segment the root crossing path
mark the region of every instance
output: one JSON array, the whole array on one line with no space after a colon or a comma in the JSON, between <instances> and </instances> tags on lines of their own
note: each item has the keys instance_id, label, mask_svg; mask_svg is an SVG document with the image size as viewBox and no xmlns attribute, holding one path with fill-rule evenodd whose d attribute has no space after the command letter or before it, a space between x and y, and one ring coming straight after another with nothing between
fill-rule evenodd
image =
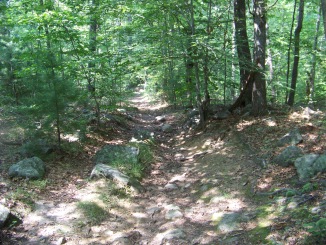
<instances>
[{"instance_id":1,"label":"root crossing path","mask_svg":"<svg viewBox=\"0 0 326 245\"><path fill-rule=\"evenodd\" d=\"M250 153L237 138L231 132L229 126L215 124L207 128L205 132L200 132L183 129L182 125L185 119L184 112L161 107L159 103L150 103L139 91L130 102L132 106L139 109L130 113L133 119L133 123L129 134L124 136L131 138L133 133L140 131L147 131L154 134L155 141L154 151L155 159L147 176L142 180L143 192L127 194L111 189L109 180L101 179L96 180L78 179L69 183L65 189L58 189L50 199L37 201L34 209L25 219L13 238L13 244L147 244L152 245L171 244L251 244L246 240L251 236L246 232L256 226L252 221L255 217L255 204L251 201L250 192L251 184L257 175L258 167ZM103 211L103 220L95 224L91 222L86 222L80 204L89 205L89 215L98 215L98 212ZM161 127L165 124L169 124L173 129L169 132L164 132ZM157 115L164 117L165 122L158 122ZM68 194L72 198L65 198ZM99 210L95 209L94 204Z\"/></svg>"}]
</instances>

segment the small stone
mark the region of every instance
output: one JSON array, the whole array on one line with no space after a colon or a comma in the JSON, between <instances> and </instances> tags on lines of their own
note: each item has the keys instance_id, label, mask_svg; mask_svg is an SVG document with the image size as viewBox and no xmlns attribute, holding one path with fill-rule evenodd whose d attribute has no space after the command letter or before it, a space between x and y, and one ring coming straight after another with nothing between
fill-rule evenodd
<instances>
[{"instance_id":1,"label":"small stone","mask_svg":"<svg viewBox=\"0 0 326 245\"><path fill-rule=\"evenodd\" d=\"M175 219L183 217L183 214L180 212L182 211L176 210L171 209L173 210L168 210L166 213L165 218L168 219L172 220Z\"/></svg>"},{"instance_id":2,"label":"small stone","mask_svg":"<svg viewBox=\"0 0 326 245\"><path fill-rule=\"evenodd\" d=\"M287 210L288 209L292 210L298 207L298 203L294 201L290 202L287 206Z\"/></svg>"},{"instance_id":3,"label":"small stone","mask_svg":"<svg viewBox=\"0 0 326 245\"><path fill-rule=\"evenodd\" d=\"M172 183L169 183L165 185L164 188L165 189L169 190L173 190L178 189L178 186L177 185Z\"/></svg>"},{"instance_id":4,"label":"small stone","mask_svg":"<svg viewBox=\"0 0 326 245\"><path fill-rule=\"evenodd\" d=\"M162 127L162 131L168 133L172 132L173 130L172 126L169 124L164 124Z\"/></svg>"},{"instance_id":5,"label":"small stone","mask_svg":"<svg viewBox=\"0 0 326 245\"><path fill-rule=\"evenodd\" d=\"M321 211L322 211L320 207L314 207L311 209L311 213L316 214L321 213Z\"/></svg>"},{"instance_id":6,"label":"small stone","mask_svg":"<svg viewBox=\"0 0 326 245\"><path fill-rule=\"evenodd\" d=\"M183 230L179 229L172 229L174 230L169 230L164 233L163 238L167 240L178 239L183 238L187 237L186 236Z\"/></svg>"},{"instance_id":7,"label":"small stone","mask_svg":"<svg viewBox=\"0 0 326 245\"><path fill-rule=\"evenodd\" d=\"M165 122L166 120L167 119L163 116L159 116L155 117L155 120L158 122Z\"/></svg>"},{"instance_id":8,"label":"small stone","mask_svg":"<svg viewBox=\"0 0 326 245\"><path fill-rule=\"evenodd\" d=\"M56 245L61 245L66 243L67 242L65 237L62 237L58 239L56 243Z\"/></svg>"},{"instance_id":9,"label":"small stone","mask_svg":"<svg viewBox=\"0 0 326 245\"><path fill-rule=\"evenodd\" d=\"M0 204L0 229L2 228L9 216L10 212L10 210L4 206Z\"/></svg>"}]
</instances>

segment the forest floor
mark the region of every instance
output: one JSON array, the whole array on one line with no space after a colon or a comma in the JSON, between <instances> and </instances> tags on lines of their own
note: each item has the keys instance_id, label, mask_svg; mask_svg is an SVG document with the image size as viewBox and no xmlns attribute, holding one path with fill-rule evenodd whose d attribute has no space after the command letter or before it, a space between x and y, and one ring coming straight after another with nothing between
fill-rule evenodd
<instances>
[{"instance_id":1,"label":"forest floor","mask_svg":"<svg viewBox=\"0 0 326 245\"><path fill-rule=\"evenodd\" d=\"M47 161L48 172L45 181L27 181L16 179L9 179L7 175L8 164L19 160L18 146L4 143L0 145L0 185L1 203L10 208L12 213L21 219L22 223L3 229L0 235L0 244L154 244L324 244L326 238L316 225L316 221L326 217L317 209L326 203L325 174L319 174L309 182L303 183L299 181L294 166L282 167L272 164L270 160L284 148L277 147L277 140L295 128L299 128L304 140L299 146L306 153L324 153L326 149L326 133L325 110L321 110L315 117L305 116L304 107L293 110L276 110L266 117L256 118L246 116L232 115L226 120L212 120L201 130L189 130L182 127L186 119L185 110L175 110L156 102L151 102L139 91L130 101L128 113L129 119L122 124L110 125L96 134L88 135L90 143L82 145L80 150L57 154ZM153 150L155 159L141 183L145 192L135 193L115 187L110 180L102 179L90 180L89 177L94 165L92 158L97 150L106 144L127 144L135 133L141 131L154 132ZM15 127L15 118L4 120L0 118L0 133L2 138L20 138L20 129ZM164 116L173 129L170 133L161 132L162 124L156 121L155 116ZM295 197L301 199L297 204L293 201Z\"/></svg>"}]
</instances>

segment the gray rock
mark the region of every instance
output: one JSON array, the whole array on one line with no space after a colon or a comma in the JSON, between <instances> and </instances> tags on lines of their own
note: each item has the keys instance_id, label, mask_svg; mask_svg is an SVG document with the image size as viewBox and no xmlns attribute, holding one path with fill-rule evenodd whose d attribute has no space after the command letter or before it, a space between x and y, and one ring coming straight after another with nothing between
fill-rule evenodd
<instances>
[{"instance_id":1,"label":"gray rock","mask_svg":"<svg viewBox=\"0 0 326 245\"><path fill-rule=\"evenodd\" d=\"M111 244L112 245L132 245L133 243L126 237L118 237L120 238L116 238Z\"/></svg>"},{"instance_id":2,"label":"gray rock","mask_svg":"<svg viewBox=\"0 0 326 245\"><path fill-rule=\"evenodd\" d=\"M198 109L194 109L188 112L188 118L192 118L198 115L199 115L199 113Z\"/></svg>"},{"instance_id":3,"label":"gray rock","mask_svg":"<svg viewBox=\"0 0 326 245\"><path fill-rule=\"evenodd\" d=\"M226 119L230 116L231 113L227 110L223 110L225 111L220 111L216 113L213 117L213 119L217 120L221 120Z\"/></svg>"},{"instance_id":4,"label":"gray rock","mask_svg":"<svg viewBox=\"0 0 326 245\"><path fill-rule=\"evenodd\" d=\"M177 239L181 239L186 237L186 236L185 232L181 229L170 229L172 230L167 230L167 231L163 233L163 239L168 240Z\"/></svg>"},{"instance_id":5,"label":"gray rock","mask_svg":"<svg viewBox=\"0 0 326 245\"><path fill-rule=\"evenodd\" d=\"M95 158L95 163L98 164L105 164L112 165L116 163L121 164L126 163L133 164L137 164L139 160L138 158L139 154L139 149L135 147L126 146L118 145L105 145L101 150L96 153Z\"/></svg>"},{"instance_id":6,"label":"gray rock","mask_svg":"<svg viewBox=\"0 0 326 245\"><path fill-rule=\"evenodd\" d=\"M91 178L98 177L102 177L109 178L115 181L123 187L128 185L129 181L129 177L118 170L117 169L107 165L103 164L97 164L94 168L91 173Z\"/></svg>"},{"instance_id":7,"label":"gray rock","mask_svg":"<svg viewBox=\"0 0 326 245\"><path fill-rule=\"evenodd\" d=\"M164 124L162 127L162 131L168 133L173 131L173 129L171 125L169 124Z\"/></svg>"},{"instance_id":8,"label":"gray rock","mask_svg":"<svg viewBox=\"0 0 326 245\"><path fill-rule=\"evenodd\" d=\"M317 173L315 167L314 169L314 164L317 159L318 159L319 155L317 154L307 154L309 155L304 155L304 156L297 159L296 160L294 164L297 170L298 175L300 180L305 181L309 180L312 177Z\"/></svg>"},{"instance_id":9,"label":"gray rock","mask_svg":"<svg viewBox=\"0 0 326 245\"><path fill-rule=\"evenodd\" d=\"M300 143L304 140L303 139L300 133L298 127L282 137L278 142L279 146L283 146L288 144L293 145L295 145Z\"/></svg>"},{"instance_id":10,"label":"gray rock","mask_svg":"<svg viewBox=\"0 0 326 245\"><path fill-rule=\"evenodd\" d=\"M314 163L314 165L315 173L322 172L326 172L326 153L324 154L319 156L317 160Z\"/></svg>"},{"instance_id":11,"label":"gray rock","mask_svg":"<svg viewBox=\"0 0 326 245\"><path fill-rule=\"evenodd\" d=\"M183 215L181 211L179 210L175 210L171 209L173 210L168 210L165 215L165 219L173 220L179 218L183 217Z\"/></svg>"},{"instance_id":12,"label":"gray rock","mask_svg":"<svg viewBox=\"0 0 326 245\"><path fill-rule=\"evenodd\" d=\"M155 120L158 122L165 122L166 120L167 119L163 116L159 116L155 117Z\"/></svg>"},{"instance_id":13,"label":"gray rock","mask_svg":"<svg viewBox=\"0 0 326 245\"><path fill-rule=\"evenodd\" d=\"M32 158L28 158L21 161L17 163L12 165L9 169L9 176L12 177L19 177L31 179L41 179L44 177L45 173L45 165L43 161L39 158L38 157L34 157Z\"/></svg>"},{"instance_id":14,"label":"gray rock","mask_svg":"<svg viewBox=\"0 0 326 245\"><path fill-rule=\"evenodd\" d=\"M119 187L122 188L128 186L132 187L132 190L136 192L141 192L143 191L143 187L141 185L137 180L130 178L115 168L112 167L104 164L97 164L92 171L91 174L90 178L100 177L104 177L110 179L111 179L116 182Z\"/></svg>"},{"instance_id":15,"label":"gray rock","mask_svg":"<svg viewBox=\"0 0 326 245\"><path fill-rule=\"evenodd\" d=\"M173 190L178 189L178 186L176 184L172 183L169 183L165 185L164 188L165 189L169 190Z\"/></svg>"},{"instance_id":16,"label":"gray rock","mask_svg":"<svg viewBox=\"0 0 326 245\"><path fill-rule=\"evenodd\" d=\"M153 138L154 137L154 133L151 132L146 130L138 130L134 132L134 138L141 141Z\"/></svg>"},{"instance_id":17,"label":"gray rock","mask_svg":"<svg viewBox=\"0 0 326 245\"><path fill-rule=\"evenodd\" d=\"M0 204L0 230L3 227L9 216L10 212L10 210L4 206Z\"/></svg>"},{"instance_id":18,"label":"gray rock","mask_svg":"<svg viewBox=\"0 0 326 245\"><path fill-rule=\"evenodd\" d=\"M282 166L287 167L294 164L295 160L300 157L304 155L302 151L299 147L295 146L290 146L286 148L281 154L274 158L274 162L279 165Z\"/></svg>"}]
</instances>

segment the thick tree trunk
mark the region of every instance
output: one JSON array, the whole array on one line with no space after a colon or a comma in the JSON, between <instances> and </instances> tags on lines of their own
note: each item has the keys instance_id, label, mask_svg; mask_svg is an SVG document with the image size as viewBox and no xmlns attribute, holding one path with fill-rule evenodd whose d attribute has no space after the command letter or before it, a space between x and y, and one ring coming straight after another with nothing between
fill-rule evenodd
<instances>
[{"instance_id":1,"label":"thick tree trunk","mask_svg":"<svg viewBox=\"0 0 326 245\"><path fill-rule=\"evenodd\" d=\"M239 63L240 75L240 85L242 92L246 86L248 87L246 83L248 80L250 73L252 69L252 62L247 33L246 22L246 5L245 0L234 0L234 15L235 35L235 39L237 50ZM251 88L250 86L247 91L243 96L244 103L245 105L251 103L252 99ZM251 84L248 85L251 86Z\"/></svg>"},{"instance_id":2,"label":"thick tree trunk","mask_svg":"<svg viewBox=\"0 0 326 245\"><path fill-rule=\"evenodd\" d=\"M252 115L257 116L266 114L267 110L266 91L265 65L266 47L266 17L265 0L254 0L254 60L256 64L256 68L257 70L255 78L253 83L252 94Z\"/></svg>"},{"instance_id":3,"label":"thick tree trunk","mask_svg":"<svg viewBox=\"0 0 326 245\"><path fill-rule=\"evenodd\" d=\"M298 72L299 61L300 41L300 35L302 28L304 12L304 0L300 0L299 7L298 21L297 26L295 30L294 41L294 59L292 71L291 88L290 92L289 93L288 105L293 106L294 102L295 95L297 82Z\"/></svg>"}]
</instances>

